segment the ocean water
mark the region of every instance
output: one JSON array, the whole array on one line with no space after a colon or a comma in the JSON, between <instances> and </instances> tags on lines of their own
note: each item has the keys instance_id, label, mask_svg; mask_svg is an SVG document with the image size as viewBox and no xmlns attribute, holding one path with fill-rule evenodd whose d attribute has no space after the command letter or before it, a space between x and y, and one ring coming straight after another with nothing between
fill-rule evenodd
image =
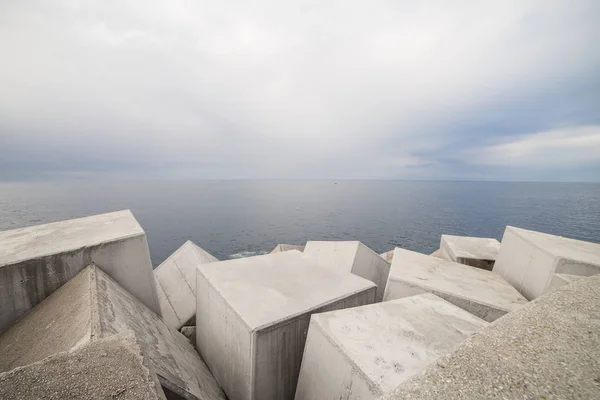
<instances>
[{"instance_id":1,"label":"ocean water","mask_svg":"<svg viewBox=\"0 0 600 400\"><path fill-rule=\"evenodd\" d=\"M147 233L153 265L157 266L187 240L192 240L219 259L247 256L268 252L279 243L303 244L308 240L359 240L378 252L387 251L396 246L427 253L437 250L441 233L460 235L501 238L506 224L593 242L600 242L600 184L570 183L423 182L419 181L274 181L250 180L201 181L75 182L29 183L0 183L0 231L130 208Z\"/></svg>"}]
</instances>

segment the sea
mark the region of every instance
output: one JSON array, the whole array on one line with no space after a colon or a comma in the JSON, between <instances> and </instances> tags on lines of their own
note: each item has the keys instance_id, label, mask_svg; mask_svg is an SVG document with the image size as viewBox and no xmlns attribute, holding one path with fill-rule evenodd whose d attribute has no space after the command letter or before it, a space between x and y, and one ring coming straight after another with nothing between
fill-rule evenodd
<instances>
[{"instance_id":1,"label":"sea","mask_svg":"<svg viewBox=\"0 0 600 400\"><path fill-rule=\"evenodd\" d=\"M600 243L600 183L546 183L350 180L232 180L156 181L127 181L9 182L0 183L0 231L125 209L130 209L146 232L153 264L155 268L186 241L191 240L221 260L269 253L278 243L303 244L309 240L359 240L379 253L398 247L431 254L438 248L441 234L502 238L506 225L510 225L592 242Z\"/></svg>"}]
</instances>

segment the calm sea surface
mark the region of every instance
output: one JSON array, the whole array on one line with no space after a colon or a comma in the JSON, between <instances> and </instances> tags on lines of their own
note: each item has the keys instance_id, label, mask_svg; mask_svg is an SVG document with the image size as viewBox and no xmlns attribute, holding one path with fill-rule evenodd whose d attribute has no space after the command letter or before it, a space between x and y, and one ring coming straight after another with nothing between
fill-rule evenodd
<instances>
[{"instance_id":1,"label":"calm sea surface","mask_svg":"<svg viewBox=\"0 0 600 400\"><path fill-rule=\"evenodd\" d=\"M441 233L501 238L506 224L594 242L600 242L600 184L375 181L298 181L257 181L184 181L0 183L0 231L123 209L131 209L147 233L153 263L155 267L187 240L193 241L220 259L251 255L269 251L279 243L302 244L308 240L359 240L379 253L397 246L422 252L432 252L438 248Z\"/></svg>"}]
</instances>

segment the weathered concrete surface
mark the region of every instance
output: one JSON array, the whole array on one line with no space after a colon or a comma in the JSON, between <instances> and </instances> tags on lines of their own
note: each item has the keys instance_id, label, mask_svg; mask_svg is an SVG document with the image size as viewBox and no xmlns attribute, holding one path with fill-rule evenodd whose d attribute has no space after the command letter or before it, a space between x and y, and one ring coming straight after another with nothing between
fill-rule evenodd
<instances>
[{"instance_id":1,"label":"weathered concrete surface","mask_svg":"<svg viewBox=\"0 0 600 400\"><path fill-rule=\"evenodd\" d=\"M0 332L72 278L87 265L94 263L99 266L127 290L154 312L160 312L157 299L156 286L145 233L129 210L0 232Z\"/></svg>"},{"instance_id":2,"label":"weathered concrete surface","mask_svg":"<svg viewBox=\"0 0 600 400\"><path fill-rule=\"evenodd\" d=\"M501 276L512 285L529 300L535 299L549 289L554 273L587 276L600 274L600 244L581 241L513 227L507 226L502 240L502 244L493 271Z\"/></svg>"},{"instance_id":3,"label":"weathered concrete surface","mask_svg":"<svg viewBox=\"0 0 600 400\"><path fill-rule=\"evenodd\" d=\"M167 326L163 320L126 291L99 268L91 266L81 271L77 276L51 295L0 335L0 372L35 362L60 352L71 351L87 343L131 329L135 334L141 348L155 369L161 384L179 395L195 399L224 399L224 396L207 367L189 342L182 334Z\"/></svg>"},{"instance_id":4,"label":"weathered concrete surface","mask_svg":"<svg viewBox=\"0 0 600 400\"><path fill-rule=\"evenodd\" d=\"M383 397L387 400L414 399L485 399L489 398L510 399L600 399L600 276L583 279L548 293L525 306L507 315L469 338L453 352L430 365L426 370L400 385L394 393Z\"/></svg>"},{"instance_id":5,"label":"weathered concrete surface","mask_svg":"<svg viewBox=\"0 0 600 400\"><path fill-rule=\"evenodd\" d=\"M496 239L490 238L467 237L448 235L441 235L440 246L440 250L449 260L474 267L491 271L494 265L501 244Z\"/></svg>"},{"instance_id":6,"label":"weathered concrete surface","mask_svg":"<svg viewBox=\"0 0 600 400\"><path fill-rule=\"evenodd\" d=\"M196 265L204 263L218 262L216 258L192 242L188 241L176 251L153 271L156 277L159 303L163 319L171 327L178 330L188 321L195 316L196 298Z\"/></svg>"},{"instance_id":7,"label":"weathered concrete surface","mask_svg":"<svg viewBox=\"0 0 600 400\"><path fill-rule=\"evenodd\" d=\"M154 370L143 355L139 346L136 342L133 333L129 331L93 342L71 353L65 352L54 355L37 362L0 374L0 399L34 400L43 399L115 399L132 400L147 399L166 400Z\"/></svg>"},{"instance_id":8,"label":"weathered concrete surface","mask_svg":"<svg viewBox=\"0 0 600 400\"><path fill-rule=\"evenodd\" d=\"M526 299L498 275L491 272L407 250L396 248L392 265L384 297L384 301L411 296L428 292L438 296L489 322L493 321L505 314L516 309L527 303Z\"/></svg>"},{"instance_id":9,"label":"weathered concrete surface","mask_svg":"<svg viewBox=\"0 0 600 400\"><path fill-rule=\"evenodd\" d=\"M305 247L306 246L287 244L279 244L270 252L272 253L276 253L285 251L296 250L303 252Z\"/></svg>"},{"instance_id":10,"label":"weathered concrete surface","mask_svg":"<svg viewBox=\"0 0 600 400\"><path fill-rule=\"evenodd\" d=\"M368 304L374 302L376 286L371 282L349 273L342 274L316 264L302 257L302 252L293 250L273 254L199 265L197 269L197 320L196 343L199 351L230 400L253 399L268 400L272 399L281 400L293 399L311 314L319 312Z\"/></svg>"},{"instance_id":11,"label":"weathered concrete surface","mask_svg":"<svg viewBox=\"0 0 600 400\"><path fill-rule=\"evenodd\" d=\"M380 256L384 258L387 262L391 264L393 260L394 249L384 253L381 253ZM445 259L441 249L438 249L429 255L439 258Z\"/></svg>"},{"instance_id":12,"label":"weathered concrete surface","mask_svg":"<svg viewBox=\"0 0 600 400\"><path fill-rule=\"evenodd\" d=\"M383 298L385 287L390 269L390 264L379 255L363 244L358 241L308 241L303 255L320 265L340 272L351 273L369 280L377 285L377 289L376 302L380 302Z\"/></svg>"},{"instance_id":13,"label":"weathered concrete surface","mask_svg":"<svg viewBox=\"0 0 600 400\"><path fill-rule=\"evenodd\" d=\"M309 400L332 399L360 400L374 399L394 389L401 383L456 347L471 334L485 327L488 323L432 294L429 293L366 306L312 315L295 400Z\"/></svg>"},{"instance_id":14,"label":"weathered concrete surface","mask_svg":"<svg viewBox=\"0 0 600 400\"><path fill-rule=\"evenodd\" d=\"M181 328L180 332L189 340L196 349L196 327L194 326L185 326Z\"/></svg>"},{"instance_id":15,"label":"weathered concrete surface","mask_svg":"<svg viewBox=\"0 0 600 400\"><path fill-rule=\"evenodd\" d=\"M437 250L430 254L431 256L444 259L444 255L441 249L437 249ZM393 256L392 257L393 259Z\"/></svg>"},{"instance_id":16,"label":"weathered concrete surface","mask_svg":"<svg viewBox=\"0 0 600 400\"><path fill-rule=\"evenodd\" d=\"M554 274L550 284L546 291L554 290L564 285L569 284L581 279L585 278L584 276L565 274Z\"/></svg>"}]
</instances>

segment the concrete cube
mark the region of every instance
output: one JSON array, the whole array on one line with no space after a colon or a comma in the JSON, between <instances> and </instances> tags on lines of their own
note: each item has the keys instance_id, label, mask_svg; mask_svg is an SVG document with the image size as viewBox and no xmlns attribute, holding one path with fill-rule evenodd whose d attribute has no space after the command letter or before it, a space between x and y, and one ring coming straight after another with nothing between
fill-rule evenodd
<instances>
[{"instance_id":1,"label":"concrete cube","mask_svg":"<svg viewBox=\"0 0 600 400\"><path fill-rule=\"evenodd\" d=\"M305 247L305 246L298 245L284 244L279 244L270 252L272 253L276 253L285 251L296 250L303 252Z\"/></svg>"},{"instance_id":2,"label":"concrete cube","mask_svg":"<svg viewBox=\"0 0 600 400\"><path fill-rule=\"evenodd\" d=\"M393 260L394 249L391 250L380 254L380 256L384 258L387 262L391 264ZM438 249L429 255L439 258L446 259L450 259L446 257L442 253L441 249Z\"/></svg>"},{"instance_id":3,"label":"concrete cube","mask_svg":"<svg viewBox=\"0 0 600 400\"><path fill-rule=\"evenodd\" d=\"M335 270L340 272L351 273L369 280L377 285L376 303L382 300L386 282L390 269L390 264L380 256L362 243L358 241L308 241L304 251L304 256L313 260L318 264Z\"/></svg>"},{"instance_id":4,"label":"concrete cube","mask_svg":"<svg viewBox=\"0 0 600 400\"><path fill-rule=\"evenodd\" d=\"M36 400L44 398L82 400L94 399L147 400L166 400L154 369L142 352L134 337L133 333L129 331L90 343L72 352L58 353L41 361L0 374L0 399Z\"/></svg>"},{"instance_id":5,"label":"concrete cube","mask_svg":"<svg viewBox=\"0 0 600 400\"><path fill-rule=\"evenodd\" d=\"M491 271L493 267L501 244L495 239L491 238L468 237L448 235L441 235L440 248L443 258L466 265Z\"/></svg>"},{"instance_id":6,"label":"concrete cube","mask_svg":"<svg viewBox=\"0 0 600 400\"><path fill-rule=\"evenodd\" d=\"M216 258L192 242L188 241L154 270L157 282L158 298L162 317L169 326L178 330L195 316L196 300L196 265L205 263L218 262Z\"/></svg>"},{"instance_id":7,"label":"concrete cube","mask_svg":"<svg viewBox=\"0 0 600 400\"><path fill-rule=\"evenodd\" d=\"M196 346L230 400L282 400L293 399L311 314L326 311L368 304L374 302L376 286L371 282L351 274L341 274L305 259L299 251L292 250L273 254L226 261L198 266L197 285Z\"/></svg>"},{"instance_id":8,"label":"concrete cube","mask_svg":"<svg viewBox=\"0 0 600 400\"><path fill-rule=\"evenodd\" d=\"M550 284L547 290L548 291L554 290L560 287L565 285L570 284L578 280L586 278L584 276L565 274L554 274Z\"/></svg>"},{"instance_id":9,"label":"concrete cube","mask_svg":"<svg viewBox=\"0 0 600 400\"><path fill-rule=\"evenodd\" d=\"M374 399L394 389L401 383L456 347L471 334L485 327L488 323L434 295L429 293L366 306L312 315L295 400L313 400L330 399L363 400Z\"/></svg>"},{"instance_id":10,"label":"concrete cube","mask_svg":"<svg viewBox=\"0 0 600 400\"><path fill-rule=\"evenodd\" d=\"M384 301L407 297L428 292L436 295L490 323L505 314L518 308L527 303L526 299L501 277L493 272L476 268L407 250L396 248L392 265L384 297Z\"/></svg>"},{"instance_id":11,"label":"concrete cube","mask_svg":"<svg viewBox=\"0 0 600 400\"><path fill-rule=\"evenodd\" d=\"M0 336L0 372L35 362L59 353L72 351L90 342L129 330L133 331L142 350L155 370L162 385L178 395L190 399L226 399L209 370L188 340L179 332L167 326L164 321L129 293L100 269L92 265L86 268L16 322Z\"/></svg>"},{"instance_id":12,"label":"concrete cube","mask_svg":"<svg viewBox=\"0 0 600 400\"><path fill-rule=\"evenodd\" d=\"M99 266L128 291L153 311L159 313L156 285L149 254L145 233L129 210L0 232L0 332L7 328L12 322L32 308L68 281L89 264L94 263Z\"/></svg>"},{"instance_id":13,"label":"concrete cube","mask_svg":"<svg viewBox=\"0 0 600 400\"><path fill-rule=\"evenodd\" d=\"M600 244L581 241L513 227L507 226L502 240L502 244L493 271L501 276L512 285L529 300L537 298L549 289L555 273L585 276L600 274Z\"/></svg>"}]
</instances>

